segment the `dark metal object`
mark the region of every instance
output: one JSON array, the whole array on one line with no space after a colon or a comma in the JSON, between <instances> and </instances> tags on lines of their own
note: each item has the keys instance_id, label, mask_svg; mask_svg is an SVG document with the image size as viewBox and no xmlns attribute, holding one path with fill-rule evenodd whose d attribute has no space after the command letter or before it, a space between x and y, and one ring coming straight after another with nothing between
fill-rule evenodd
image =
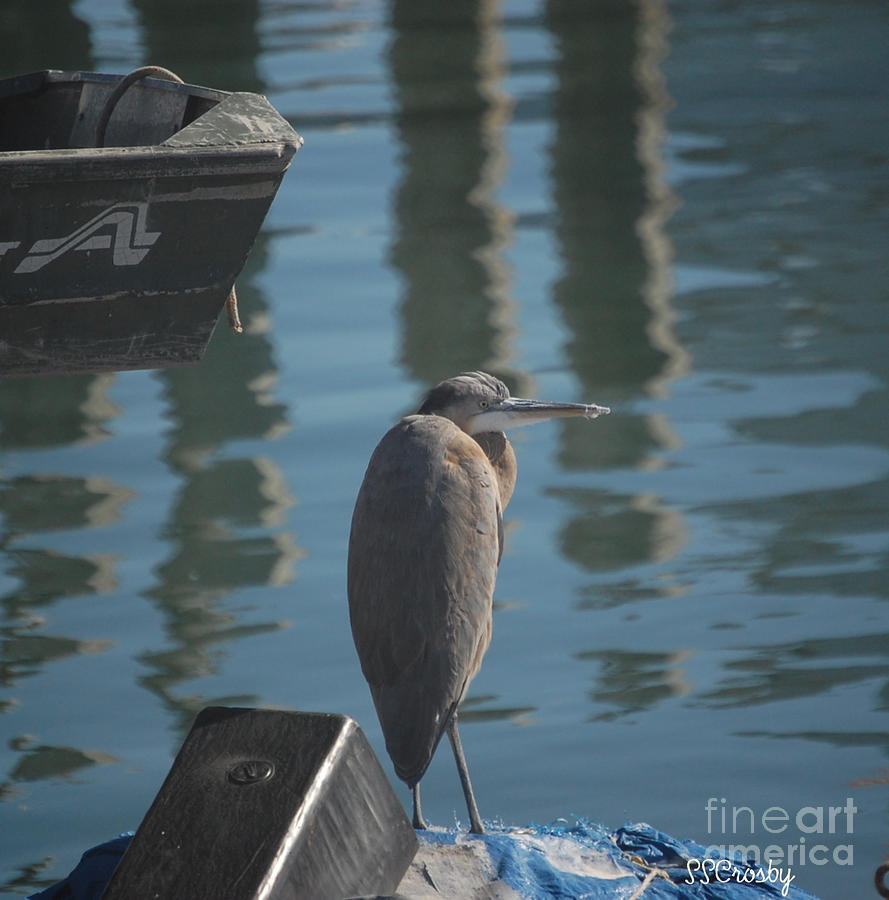
<instances>
[{"instance_id":1,"label":"dark metal object","mask_svg":"<svg viewBox=\"0 0 889 900\"><path fill-rule=\"evenodd\" d=\"M346 716L214 707L200 712L164 783L103 894L103 900L142 898L205 900L340 900L345 897L394 893L417 849L417 839L376 757L356 722Z\"/></svg>"},{"instance_id":2,"label":"dark metal object","mask_svg":"<svg viewBox=\"0 0 889 900\"><path fill-rule=\"evenodd\" d=\"M145 76L114 97L123 80L119 76L74 72L47 71L0 80L0 317L0 375L158 367L196 362L200 359L287 168L302 140L262 95L231 93ZM103 117L105 148L93 147Z\"/></svg>"}]
</instances>

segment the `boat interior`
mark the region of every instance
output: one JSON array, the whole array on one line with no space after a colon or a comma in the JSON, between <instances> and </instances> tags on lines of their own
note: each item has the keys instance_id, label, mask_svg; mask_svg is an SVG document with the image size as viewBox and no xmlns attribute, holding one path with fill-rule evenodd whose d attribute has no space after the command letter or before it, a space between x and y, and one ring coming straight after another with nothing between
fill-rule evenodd
<instances>
[{"instance_id":1,"label":"boat interior","mask_svg":"<svg viewBox=\"0 0 889 900\"><path fill-rule=\"evenodd\" d=\"M223 92L151 78L132 83L121 96L113 97L120 80L118 76L75 74L49 71L0 80L0 152L147 146L160 144L215 106L227 95ZM102 127L103 113L106 127Z\"/></svg>"}]
</instances>

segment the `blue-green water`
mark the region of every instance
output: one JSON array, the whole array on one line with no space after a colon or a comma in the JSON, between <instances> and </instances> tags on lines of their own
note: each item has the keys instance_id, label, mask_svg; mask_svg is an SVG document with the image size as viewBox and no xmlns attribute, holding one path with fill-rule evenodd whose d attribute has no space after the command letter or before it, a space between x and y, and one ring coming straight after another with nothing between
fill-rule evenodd
<instances>
[{"instance_id":1,"label":"blue-green water","mask_svg":"<svg viewBox=\"0 0 889 900\"><path fill-rule=\"evenodd\" d=\"M185 370L3 381L0 398L0 885L19 895L64 876L86 847L139 824L198 708L220 703L344 712L358 719L391 772L348 630L344 561L351 506L375 441L435 380L471 367L500 374L516 394L605 403L615 410L606 420L546 424L515 434L520 472L498 584L494 642L464 706L464 742L483 816L515 825L581 815L613 826L635 819L704 843L779 846L799 885L834 900L870 896L874 868L889 851L889 297L888 19L882 3L509 2L83 2L6 5L0 15L3 74L47 67L125 71L146 61L168 66L193 83L264 92L305 138L238 284L247 335L236 339L221 325L201 366ZM466 818L452 761L443 747L423 782L425 813L438 825Z\"/></svg>"}]
</instances>

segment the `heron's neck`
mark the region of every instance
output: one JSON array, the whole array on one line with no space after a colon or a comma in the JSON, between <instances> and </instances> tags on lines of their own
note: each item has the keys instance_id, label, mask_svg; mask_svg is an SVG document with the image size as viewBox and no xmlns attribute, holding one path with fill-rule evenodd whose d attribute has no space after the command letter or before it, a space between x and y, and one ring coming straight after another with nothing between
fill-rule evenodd
<instances>
[{"instance_id":1,"label":"heron's neck","mask_svg":"<svg viewBox=\"0 0 889 900\"><path fill-rule=\"evenodd\" d=\"M482 448L492 465L498 477L498 484L502 510L505 509L512 495L515 486L517 475L517 464L515 454L512 446L503 432L483 432L472 436Z\"/></svg>"}]
</instances>

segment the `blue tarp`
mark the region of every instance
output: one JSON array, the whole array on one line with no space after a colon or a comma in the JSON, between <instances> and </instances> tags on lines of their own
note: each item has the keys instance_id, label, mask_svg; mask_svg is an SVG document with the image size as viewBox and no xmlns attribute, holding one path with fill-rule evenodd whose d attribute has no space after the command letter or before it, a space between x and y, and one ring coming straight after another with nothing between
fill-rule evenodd
<instances>
[{"instance_id":1,"label":"blue tarp","mask_svg":"<svg viewBox=\"0 0 889 900\"><path fill-rule=\"evenodd\" d=\"M471 844L477 859L482 853L488 870L524 900L574 900L579 897L591 900L750 900L781 897L790 900L818 900L794 885L792 871L767 864L755 865L710 854L705 847L688 840L680 841L645 824L628 824L614 831L580 819L574 825L560 824L522 828L491 828L484 837L456 831L418 831L422 855L424 842L429 849ZM98 900L116 865L133 837L128 833L87 851L67 879L33 896L29 900Z\"/></svg>"},{"instance_id":2,"label":"blue tarp","mask_svg":"<svg viewBox=\"0 0 889 900\"><path fill-rule=\"evenodd\" d=\"M133 838L133 833L129 832L88 850L82 856L79 862L66 879L39 893L30 896L42 900L99 900L118 862Z\"/></svg>"},{"instance_id":3,"label":"blue tarp","mask_svg":"<svg viewBox=\"0 0 889 900\"><path fill-rule=\"evenodd\" d=\"M643 823L629 824L612 831L598 824L579 819L575 825L561 824L492 830L481 838L461 832L417 832L421 842L461 844L482 840L498 878L525 900L573 900L580 897L598 900L749 900L784 897L790 900L818 900L793 884L793 872L766 864L761 866L715 856L694 841L680 841Z\"/></svg>"}]
</instances>

